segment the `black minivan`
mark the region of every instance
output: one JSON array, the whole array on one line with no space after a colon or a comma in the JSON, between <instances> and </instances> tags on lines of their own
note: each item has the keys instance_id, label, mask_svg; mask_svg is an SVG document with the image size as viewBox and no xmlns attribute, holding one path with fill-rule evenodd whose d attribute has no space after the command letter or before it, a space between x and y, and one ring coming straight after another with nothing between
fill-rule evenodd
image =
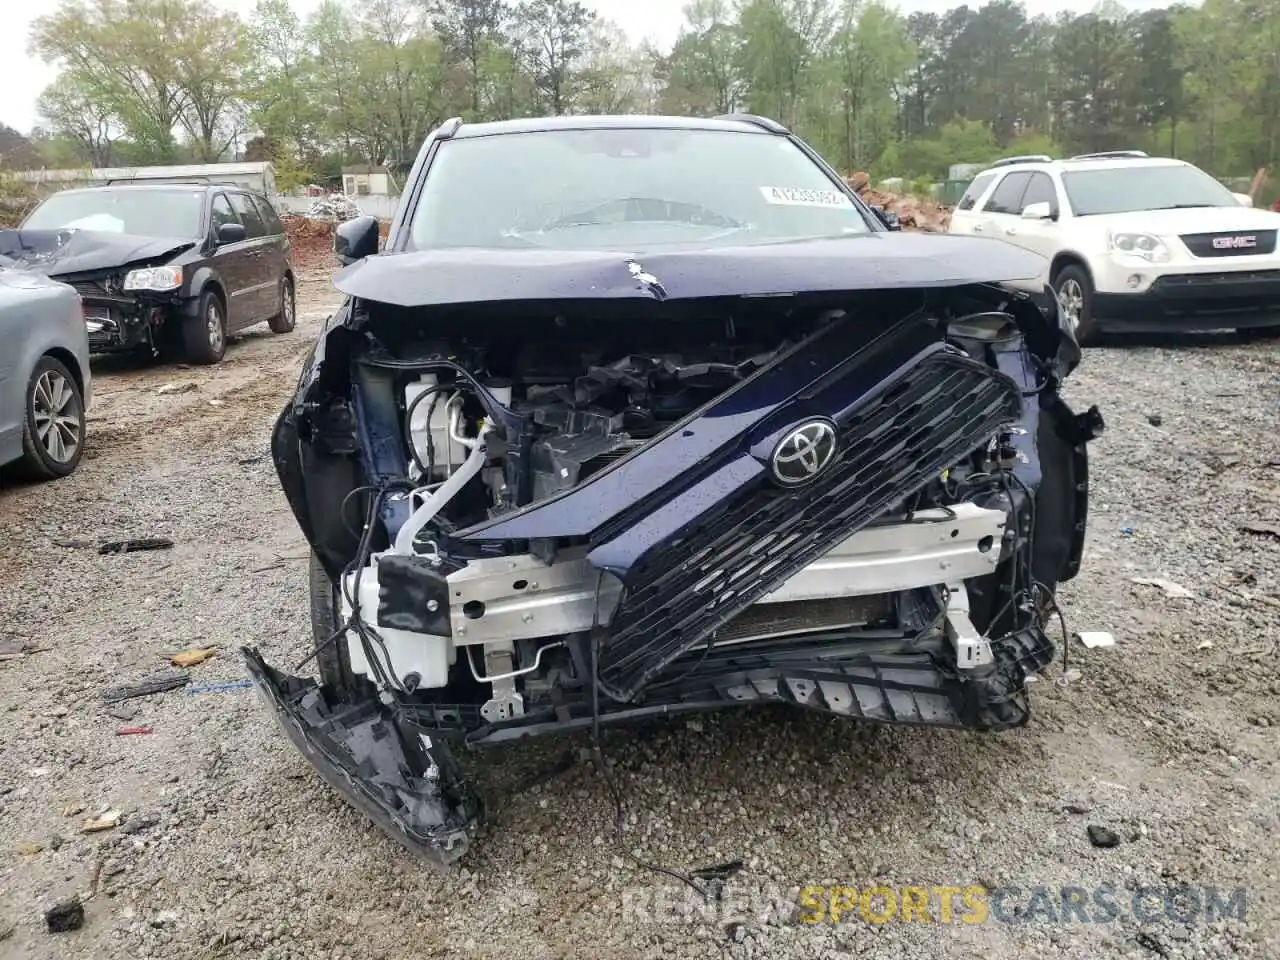
<instances>
[{"instance_id":1,"label":"black minivan","mask_svg":"<svg viewBox=\"0 0 1280 960\"><path fill-rule=\"evenodd\" d=\"M264 321L278 334L295 328L295 278L289 241L280 218L266 196L233 184L158 183L117 185L61 191L46 198L17 230L0 230L0 256L70 284L80 291L91 350L96 353L142 350L179 355L194 363L209 364L222 360L229 335Z\"/></svg>"}]
</instances>

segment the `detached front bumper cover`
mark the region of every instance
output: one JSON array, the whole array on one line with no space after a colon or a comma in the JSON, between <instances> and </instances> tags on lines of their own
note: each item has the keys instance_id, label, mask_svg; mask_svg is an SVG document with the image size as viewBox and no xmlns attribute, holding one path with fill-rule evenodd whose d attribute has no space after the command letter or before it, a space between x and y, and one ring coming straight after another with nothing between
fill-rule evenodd
<instances>
[{"instance_id":1,"label":"detached front bumper cover","mask_svg":"<svg viewBox=\"0 0 1280 960\"><path fill-rule=\"evenodd\" d=\"M354 806L369 816L390 837L434 865L447 866L462 857L468 849L471 831L483 812L478 798L470 791L446 744L416 727L412 720L372 697L349 703L332 703L313 679L288 676L266 664L256 648L245 647L241 650L254 684L268 702L287 736L328 782Z\"/></svg>"}]
</instances>

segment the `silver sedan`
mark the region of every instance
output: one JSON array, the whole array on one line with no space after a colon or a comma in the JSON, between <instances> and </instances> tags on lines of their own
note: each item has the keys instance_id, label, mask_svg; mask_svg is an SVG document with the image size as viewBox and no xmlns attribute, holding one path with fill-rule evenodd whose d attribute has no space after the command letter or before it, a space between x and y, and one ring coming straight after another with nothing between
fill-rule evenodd
<instances>
[{"instance_id":1,"label":"silver sedan","mask_svg":"<svg viewBox=\"0 0 1280 960\"><path fill-rule=\"evenodd\" d=\"M85 445L85 414L92 395L87 336L79 295L72 287L33 273L0 265L0 466L30 479L53 479L71 474L79 463Z\"/></svg>"}]
</instances>

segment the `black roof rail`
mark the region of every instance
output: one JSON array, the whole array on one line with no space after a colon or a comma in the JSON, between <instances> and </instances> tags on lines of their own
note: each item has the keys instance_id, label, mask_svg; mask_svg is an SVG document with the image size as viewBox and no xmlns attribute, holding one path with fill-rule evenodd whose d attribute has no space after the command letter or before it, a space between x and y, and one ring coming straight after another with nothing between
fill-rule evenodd
<instances>
[{"instance_id":1,"label":"black roof rail","mask_svg":"<svg viewBox=\"0 0 1280 960\"><path fill-rule=\"evenodd\" d=\"M1041 155L1025 155L1013 156L999 159L991 163L988 167L993 168L1015 165L1026 163L1043 163L1052 162L1053 158L1047 155L1039 154Z\"/></svg>"},{"instance_id":2,"label":"black roof rail","mask_svg":"<svg viewBox=\"0 0 1280 960\"><path fill-rule=\"evenodd\" d=\"M1147 158L1150 156L1145 151L1137 150L1117 150L1113 151L1107 151L1087 153L1073 156L1068 159L1072 160L1095 159L1130 158Z\"/></svg>"},{"instance_id":3,"label":"black roof rail","mask_svg":"<svg viewBox=\"0 0 1280 960\"><path fill-rule=\"evenodd\" d=\"M714 119L722 121L735 121L748 123L775 134L786 134L790 132L784 125L772 119L757 115L745 113L732 113L715 116Z\"/></svg>"}]
</instances>

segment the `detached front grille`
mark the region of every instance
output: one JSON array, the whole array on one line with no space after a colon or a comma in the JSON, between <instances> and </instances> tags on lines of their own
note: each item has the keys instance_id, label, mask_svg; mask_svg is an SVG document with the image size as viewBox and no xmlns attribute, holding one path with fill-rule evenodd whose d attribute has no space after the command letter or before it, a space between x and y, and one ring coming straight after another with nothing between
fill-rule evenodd
<instances>
[{"instance_id":1,"label":"detached front grille","mask_svg":"<svg viewBox=\"0 0 1280 960\"><path fill-rule=\"evenodd\" d=\"M1193 256L1200 258L1215 258L1272 254L1276 250L1277 230L1273 229L1263 230L1244 230L1181 235L1181 239Z\"/></svg>"},{"instance_id":2,"label":"detached front grille","mask_svg":"<svg viewBox=\"0 0 1280 960\"><path fill-rule=\"evenodd\" d=\"M119 326L109 307L94 303L84 302L83 313L86 325L88 344L91 353L104 352L117 345L120 339Z\"/></svg>"},{"instance_id":3,"label":"detached front grille","mask_svg":"<svg viewBox=\"0 0 1280 960\"><path fill-rule=\"evenodd\" d=\"M108 294L104 280L100 281L84 280L71 282L71 284L82 297L91 298L100 298Z\"/></svg>"},{"instance_id":4,"label":"detached front grille","mask_svg":"<svg viewBox=\"0 0 1280 960\"><path fill-rule=\"evenodd\" d=\"M804 487L783 490L762 478L716 504L681 536L652 548L632 571L625 596L617 608L601 653L599 676L605 690L618 699L631 699L654 674L802 569L987 442L1003 426L1018 420L1022 411L1021 391L1011 379L967 357L936 351L896 374L838 421L840 450L835 462Z\"/></svg>"},{"instance_id":5,"label":"detached front grille","mask_svg":"<svg viewBox=\"0 0 1280 960\"><path fill-rule=\"evenodd\" d=\"M87 333L88 346L91 353L105 352L115 346L118 341L117 335L113 332L105 329L98 331L91 331Z\"/></svg>"}]
</instances>

